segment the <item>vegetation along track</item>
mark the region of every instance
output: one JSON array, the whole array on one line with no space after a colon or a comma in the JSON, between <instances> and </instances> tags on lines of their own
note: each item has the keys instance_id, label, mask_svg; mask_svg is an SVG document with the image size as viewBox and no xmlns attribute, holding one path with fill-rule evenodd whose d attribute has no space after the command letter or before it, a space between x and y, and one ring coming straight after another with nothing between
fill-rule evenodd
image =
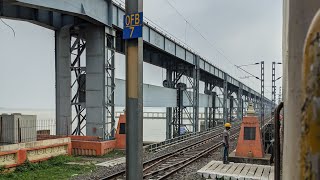
<instances>
[{"instance_id":1,"label":"vegetation along track","mask_svg":"<svg viewBox=\"0 0 320 180\"><path fill-rule=\"evenodd\" d=\"M149 161L143 163L144 169L144 179L164 179L168 177L175 172L176 172L200 158L216 150L222 146L221 138L222 132L224 128L216 130L216 134L211 137L207 138L195 143L190 144L185 147L181 148L169 153L153 159ZM240 124L236 124L232 130L230 140L235 138L239 135ZM123 170L102 179L103 180L112 179L116 179L117 177L124 176L126 170Z\"/></svg>"}]
</instances>

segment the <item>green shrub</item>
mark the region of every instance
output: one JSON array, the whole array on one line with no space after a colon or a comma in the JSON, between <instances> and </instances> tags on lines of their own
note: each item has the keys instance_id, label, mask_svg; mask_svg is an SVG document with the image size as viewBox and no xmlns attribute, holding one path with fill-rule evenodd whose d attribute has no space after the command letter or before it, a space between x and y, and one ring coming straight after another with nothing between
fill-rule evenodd
<instances>
[{"instance_id":1,"label":"green shrub","mask_svg":"<svg viewBox=\"0 0 320 180\"><path fill-rule=\"evenodd\" d=\"M87 165L70 165L65 163L69 162L73 162L81 160L79 157L67 156L58 156L52 158L48 160L37 163L31 163L30 161L26 161L20 166L16 167L15 171L9 173L5 173L2 175L0 175L0 180L15 180L48 179L60 179L65 180L71 178L75 174L82 174L91 171L95 169L95 165L91 164Z\"/></svg>"},{"instance_id":2,"label":"green shrub","mask_svg":"<svg viewBox=\"0 0 320 180\"><path fill-rule=\"evenodd\" d=\"M22 165L17 167L15 170L15 172L24 172L31 171L39 169L45 169L49 167L56 166L61 166L68 162L73 161L77 161L80 159L71 156L61 155L62 156L57 156L50 159L49 160L37 163L32 163L28 160L25 161Z\"/></svg>"},{"instance_id":3,"label":"green shrub","mask_svg":"<svg viewBox=\"0 0 320 180\"><path fill-rule=\"evenodd\" d=\"M29 160L26 160L23 164L17 167L16 166L15 172L26 172L31 170L35 170L39 168L39 164L35 163L31 163Z\"/></svg>"},{"instance_id":4,"label":"green shrub","mask_svg":"<svg viewBox=\"0 0 320 180\"><path fill-rule=\"evenodd\" d=\"M0 166L0 174L2 174L5 170L5 166Z\"/></svg>"}]
</instances>

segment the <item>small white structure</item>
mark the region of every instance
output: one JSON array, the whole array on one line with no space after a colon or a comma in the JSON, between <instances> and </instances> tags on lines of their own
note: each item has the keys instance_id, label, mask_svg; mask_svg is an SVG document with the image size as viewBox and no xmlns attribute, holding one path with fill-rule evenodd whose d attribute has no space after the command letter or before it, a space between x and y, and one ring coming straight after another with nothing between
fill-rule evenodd
<instances>
[{"instance_id":1,"label":"small white structure","mask_svg":"<svg viewBox=\"0 0 320 180\"><path fill-rule=\"evenodd\" d=\"M126 157L122 157L118 158L104 162L96 164L97 166L112 167L116 165L125 163L126 161Z\"/></svg>"},{"instance_id":2,"label":"small white structure","mask_svg":"<svg viewBox=\"0 0 320 180\"><path fill-rule=\"evenodd\" d=\"M14 113L10 115L8 114L1 114L0 117L0 145L7 144L11 144L24 142L35 141L37 140L36 123L36 115L23 115L19 113Z\"/></svg>"},{"instance_id":3,"label":"small white structure","mask_svg":"<svg viewBox=\"0 0 320 180\"><path fill-rule=\"evenodd\" d=\"M253 164L237 163L230 162L230 164L225 164L224 165L222 161L215 161L213 160L196 172L200 175L208 179L225 178L223 179L240 180L248 179L255 180L273 180L274 178L274 166L262 165Z\"/></svg>"}]
</instances>

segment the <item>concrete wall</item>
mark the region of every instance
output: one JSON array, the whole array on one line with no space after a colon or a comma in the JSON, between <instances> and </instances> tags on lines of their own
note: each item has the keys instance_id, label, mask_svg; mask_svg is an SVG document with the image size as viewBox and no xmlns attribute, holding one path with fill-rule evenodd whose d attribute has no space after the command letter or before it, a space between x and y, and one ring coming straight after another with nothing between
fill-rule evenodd
<instances>
[{"instance_id":1,"label":"concrete wall","mask_svg":"<svg viewBox=\"0 0 320 180\"><path fill-rule=\"evenodd\" d=\"M116 140L100 141L94 141L76 140L72 140L72 154L74 155L93 156L101 156L106 154L110 152L115 149L116 145Z\"/></svg>"},{"instance_id":2,"label":"concrete wall","mask_svg":"<svg viewBox=\"0 0 320 180\"><path fill-rule=\"evenodd\" d=\"M72 156L73 155L94 156L101 156L106 154L115 149L119 149L117 146L118 142L117 138L116 140L101 141L101 138L100 138L96 136L73 136L55 135L51 135L39 134L38 136L38 140L53 139L68 137L71 139ZM124 139L125 141L125 136Z\"/></svg>"},{"instance_id":3,"label":"concrete wall","mask_svg":"<svg viewBox=\"0 0 320 180\"><path fill-rule=\"evenodd\" d=\"M4 144L8 144L24 142L35 141L36 139L36 116L34 115L29 115L13 114L9 115L5 114L1 114L3 115L0 115L0 143Z\"/></svg>"},{"instance_id":4,"label":"concrete wall","mask_svg":"<svg viewBox=\"0 0 320 180\"><path fill-rule=\"evenodd\" d=\"M27 159L31 162L36 162L46 160L52 157L60 155L71 155L71 142L70 138L60 138L58 139L54 139L38 141L8 145L0 146L0 166L4 166L8 168L16 166L23 164Z\"/></svg>"},{"instance_id":5,"label":"concrete wall","mask_svg":"<svg viewBox=\"0 0 320 180\"><path fill-rule=\"evenodd\" d=\"M18 126L16 127L20 128L21 137L21 141L19 142L25 142L36 141L36 115L15 115L14 117L14 121L17 123L19 120L19 127ZM15 135L17 135L17 140L19 140L18 133L19 132L15 132ZM17 143L17 142L18 141L14 142Z\"/></svg>"},{"instance_id":6,"label":"concrete wall","mask_svg":"<svg viewBox=\"0 0 320 180\"><path fill-rule=\"evenodd\" d=\"M14 132L12 130L14 129L14 125L13 121L14 117L10 115L9 115L4 114L0 115L0 143L2 144L6 144L10 142L14 142Z\"/></svg>"},{"instance_id":7,"label":"concrete wall","mask_svg":"<svg viewBox=\"0 0 320 180\"><path fill-rule=\"evenodd\" d=\"M283 88L284 110L284 134L283 157L283 179L292 180L300 178L300 161L299 157L300 151L299 145L301 134L301 123L302 91L302 83L301 79L303 50L305 38L312 19L320 6L320 0L310 0L306 1L300 0L284 0L284 5L283 44L283 59L284 63L283 68Z\"/></svg>"}]
</instances>

